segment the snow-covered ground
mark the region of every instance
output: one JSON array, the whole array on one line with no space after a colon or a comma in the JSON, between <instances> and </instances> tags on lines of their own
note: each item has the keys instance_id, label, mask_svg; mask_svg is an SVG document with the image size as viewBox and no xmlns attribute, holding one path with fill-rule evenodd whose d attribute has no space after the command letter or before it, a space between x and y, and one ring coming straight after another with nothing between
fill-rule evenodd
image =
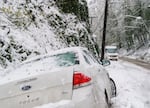
<instances>
[{"instance_id":1,"label":"snow-covered ground","mask_svg":"<svg viewBox=\"0 0 150 108\"><path fill-rule=\"evenodd\" d=\"M150 71L130 63L123 61L119 60L121 61L115 62L116 61L112 62L111 61L111 65L105 68L109 71L111 77L115 80L117 87L117 98L116 96L113 100L112 98L113 103L112 108L150 108Z\"/></svg>"},{"instance_id":2,"label":"snow-covered ground","mask_svg":"<svg viewBox=\"0 0 150 108\"><path fill-rule=\"evenodd\" d=\"M133 49L129 51L125 50L124 48L120 49L119 50L119 54L122 56L126 56L126 57L139 60L150 63L150 46L145 46L147 47L141 47L141 48L137 50Z\"/></svg>"}]
</instances>

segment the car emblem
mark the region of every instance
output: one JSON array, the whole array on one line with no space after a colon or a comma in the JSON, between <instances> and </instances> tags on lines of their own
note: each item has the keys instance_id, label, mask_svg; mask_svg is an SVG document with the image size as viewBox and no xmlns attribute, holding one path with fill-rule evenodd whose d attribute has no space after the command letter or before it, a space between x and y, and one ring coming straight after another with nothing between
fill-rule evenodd
<instances>
[{"instance_id":1,"label":"car emblem","mask_svg":"<svg viewBox=\"0 0 150 108\"><path fill-rule=\"evenodd\" d=\"M31 89L31 86L29 85L25 85L27 86L23 86L22 89L21 87L22 91L26 91Z\"/></svg>"}]
</instances>

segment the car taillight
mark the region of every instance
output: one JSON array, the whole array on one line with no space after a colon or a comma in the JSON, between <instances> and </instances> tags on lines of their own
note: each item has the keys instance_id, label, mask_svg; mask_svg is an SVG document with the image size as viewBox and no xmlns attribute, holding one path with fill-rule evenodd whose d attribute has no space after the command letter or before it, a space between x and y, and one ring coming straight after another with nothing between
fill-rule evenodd
<instances>
[{"instance_id":1,"label":"car taillight","mask_svg":"<svg viewBox=\"0 0 150 108\"><path fill-rule=\"evenodd\" d=\"M75 72L73 76L73 84L74 88L78 88L79 87L84 86L90 83L91 79L91 78L87 76L82 73L79 72Z\"/></svg>"}]
</instances>

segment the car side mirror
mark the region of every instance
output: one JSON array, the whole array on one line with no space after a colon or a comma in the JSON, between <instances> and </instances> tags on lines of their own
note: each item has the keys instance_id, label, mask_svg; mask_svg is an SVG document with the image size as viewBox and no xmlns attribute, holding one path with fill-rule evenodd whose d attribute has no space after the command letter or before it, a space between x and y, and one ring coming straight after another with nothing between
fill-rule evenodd
<instances>
[{"instance_id":1,"label":"car side mirror","mask_svg":"<svg viewBox=\"0 0 150 108\"><path fill-rule=\"evenodd\" d=\"M80 61L79 60L75 60L75 64L80 64Z\"/></svg>"},{"instance_id":2,"label":"car side mirror","mask_svg":"<svg viewBox=\"0 0 150 108\"><path fill-rule=\"evenodd\" d=\"M107 66L111 64L109 60L104 59L104 60L101 61L101 62L103 66Z\"/></svg>"}]
</instances>

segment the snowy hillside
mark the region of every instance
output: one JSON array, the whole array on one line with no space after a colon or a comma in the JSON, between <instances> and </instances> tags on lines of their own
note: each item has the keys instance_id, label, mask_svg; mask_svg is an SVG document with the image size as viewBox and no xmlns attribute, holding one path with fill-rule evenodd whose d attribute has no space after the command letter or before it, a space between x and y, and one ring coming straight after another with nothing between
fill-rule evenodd
<instances>
[{"instance_id":1,"label":"snowy hillside","mask_svg":"<svg viewBox=\"0 0 150 108\"><path fill-rule=\"evenodd\" d=\"M43 54L47 53L53 50L59 49L64 47L73 46L84 46L90 48L88 49L92 49L92 40L88 33L87 26L85 22L81 22L73 13L69 13L65 14L59 9L54 1L55 0L1 0L0 3L0 58L0 62L1 68L5 68L9 66L17 64L27 59L36 55Z\"/></svg>"}]
</instances>

